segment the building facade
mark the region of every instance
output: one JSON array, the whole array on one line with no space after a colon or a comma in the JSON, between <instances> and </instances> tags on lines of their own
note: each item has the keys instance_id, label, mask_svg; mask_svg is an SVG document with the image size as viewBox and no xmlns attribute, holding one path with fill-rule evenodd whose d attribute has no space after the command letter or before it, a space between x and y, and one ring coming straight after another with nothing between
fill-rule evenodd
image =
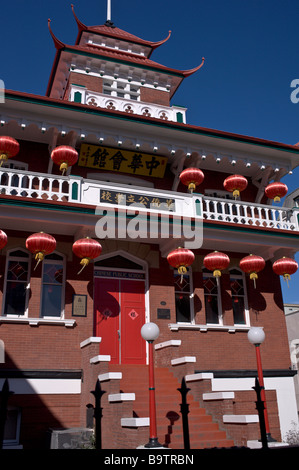
<instances>
[{"instance_id":1,"label":"building facade","mask_svg":"<svg viewBox=\"0 0 299 470\"><path fill-rule=\"evenodd\" d=\"M193 69L182 72L154 62L150 55L170 37L155 43L141 39L118 28L109 20L102 26L87 27L73 13L78 26L76 45L64 45L54 34L49 23L56 54L45 97L7 90L0 111L0 135L15 138L19 144L18 154L1 162L0 177L1 230L7 235L7 242L1 251L0 386L8 379L10 392L4 445L28 448L70 446L70 437L87 432L93 427L94 390L98 379L103 391L102 448L135 448L147 442L149 421L147 379L148 345L141 336L140 329L145 322L156 322L160 331L155 347L158 436L161 443L170 448L182 448L179 384L184 376L190 390L191 448L249 445L260 438L260 434L253 387L256 374L255 348L248 341L247 334L251 326L263 327L266 338L261 348L271 435L278 443L298 419L294 384L279 276L273 272L272 263L283 256L293 258L297 250L299 226L296 212L271 201L264 192L270 182L277 182L299 164L299 147L198 127L187 123L185 108L171 105L172 96L188 77L200 70L205 60ZM38 264L28 239L35 233L40 243L41 233L53 236L55 246ZM182 246L194 253L194 260L182 274L168 263L168 254ZM74 245L81 240L96 240L102 247L96 256L81 254L90 261L84 266L74 252ZM52 159L54 149L69 146L78 153L78 161L64 169ZM265 264L255 280L241 269L240 261L251 254L261 257ZM180 180L185 168L200 168L205 178L192 192ZM206 264L206 256L214 252L223 253L230 259L218 278ZM237 174L246 178L247 185L237 198L223 186L225 178Z\"/></svg>"}]
</instances>

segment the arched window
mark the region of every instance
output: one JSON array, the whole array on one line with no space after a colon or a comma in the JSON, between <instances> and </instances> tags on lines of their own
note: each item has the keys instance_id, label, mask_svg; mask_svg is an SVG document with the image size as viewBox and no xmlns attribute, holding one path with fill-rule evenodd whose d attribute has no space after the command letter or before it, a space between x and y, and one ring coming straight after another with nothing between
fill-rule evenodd
<instances>
[{"instance_id":1,"label":"arched window","mask_svg":"<svg viewBox=\"0 0 299 470\"><path fill-rule=\"evenodd\" d=\"M65 267L64 256L55 252L45 257L43 263L42 276L41 299L41 317L62 317L64 312L64 301L65 279Z\"/></svg>"},{"instance_id":2,"label":"arched window","mask_svg":"<svg viewBox=\"0 0 299 470\"><path fill-rule=\"evenodd\" d=\"M221 303L221 297L220 288L217 282L217 280L209 270L203 269L203 275L204 297L205 304L206 322L208 324L223 324L222 312Z\"/></svg>"},{"instance_id":3,"label":"arched window","mask_svg":"<svg viewBox=\"0 0 299 470\"><path fill-rule=\"evenodd\" d=\"M232 303L233 314L234 320L234 324L247 324L249 321L249 316L247 304L246 287L244 280L244 274L239 269L233 268L229 270L230 274L230 284Z\"/></svg>"},{"instance_id":4,"label":"arched window","mask_svg":"<svg viewBox=\"0 0 299 470\"><path fill-rule=\"evenodd\" d=\"M6 262L6 266L4 290L3 315L17 315L19 316L28 315L29 277L30 279L30 257L27 251L20 249L13 249L8 252Z\"/></svg>"},{"instance_id":5,"label":"arched window","mask_svg":"<svg viewBox=\"0 0 299 470\"><path fill-rule=\"evenodd\" d=\"M181 276L175 268L174 273L175 298L176 314L176 322L192 322L194 317L193 300L192 294L193 290L192 281L192 272L189 267L187 273Z\"/></svg>"}]
</instances>

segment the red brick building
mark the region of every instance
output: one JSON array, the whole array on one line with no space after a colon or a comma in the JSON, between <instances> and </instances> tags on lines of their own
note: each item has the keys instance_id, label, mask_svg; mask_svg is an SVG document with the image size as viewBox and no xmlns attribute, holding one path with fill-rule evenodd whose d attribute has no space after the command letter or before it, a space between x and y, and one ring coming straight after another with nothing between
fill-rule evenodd
<instances>
[{"instance_id":1,"label":"red brick building","mask_svg":"<svg viewBox=\"0 0 299 470\"><path fill-rule=\"evenodd\" d=\"M7 242L1 251L0 386L7 378L11 392L4 444L28 449L52 446L70 445L70 437L93 426L94 391L98 379L103 391L102 448L135 448L147 442L149 417L147 376L148 348L140 333L143 323L151 321L159 326L160 334L155 343L156 388L158 435L160 443L171 448L183 448L179 386L184 376L189 389L191 448L249 446L260 438L254 383L257 365L254 347L248 341L247 334L251 326L263 327L266 338L261 347L270 431L278 442L297 420L297 408L279 276L273 272L272 263L283 256L292 258L297 251L299 226L295 213L267 198L265 189L272 181L276 182L298 165L299 147L194 126L186 123L186 109L169 104L178 87L187 85L187 77L201 68L203 63L188 71L175 70L152 61L151 56L169 37L157 43L144 40L122 30L109 21L100 26L87 27L74 15L79 32L75 45L65 45L50 31L57 51L45 97L7 90L0 111L0 136L14 137L20 145L18 154L4 161L0 169L1 230L7 234ZM55 238L55 249L37 265L27 240L33 234L42 232ZM100 242L103 251L81 271L80 258L73 253L74 243L87 237ZM194 253L195 259L182 277L167 261L168 254L183 245ZM52 150L65 145L78 151L78 160L63 173L51 158ZM262 257L265 263L255 282L240 268L240 260L251 254ZM226 254L230 260L218 279L205 264L205 256L215 251ZM205 177L192 193L181 181L180 175L185 168L200 168ZM225 178L235 174L245 176L248 185L236 199L223 185Z\"/></svg>"}]
</instances>

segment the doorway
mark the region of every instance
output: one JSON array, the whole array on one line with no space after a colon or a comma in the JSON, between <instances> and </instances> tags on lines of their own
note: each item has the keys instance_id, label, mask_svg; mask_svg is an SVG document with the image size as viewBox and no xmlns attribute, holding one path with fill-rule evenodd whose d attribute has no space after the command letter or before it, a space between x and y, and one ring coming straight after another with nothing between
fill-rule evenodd
<instances>
[{"instance_id":1,"label":"doorway","mask_svg":"<svg viewBox=\"0 0 299 470\"><path fill-rule=\"evenodd\" d=\"M101 337L100 350L100 355L111 355L111 364L145 364L146 360L146 343L141 336L140 331L142 326L145 322L145 274L143 267L121 256L117 256L95 263L94 280L94 298L95 332L96 336ZM122 267L116 268L113 266L116 264Z\"/></svg>"}]
</instances>

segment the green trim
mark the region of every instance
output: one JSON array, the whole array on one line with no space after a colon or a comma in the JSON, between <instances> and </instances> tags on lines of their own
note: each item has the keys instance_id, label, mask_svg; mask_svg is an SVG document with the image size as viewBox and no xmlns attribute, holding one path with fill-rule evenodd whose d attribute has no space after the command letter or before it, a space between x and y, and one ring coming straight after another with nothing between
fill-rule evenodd
<instances>
[{"instance_id":1,"label":"green trim","mask_svg":"<svg viewBox=\"0 0 299 470\"><path fill-rule=\"evenodd\" d=\"M97 116L103 116L128 122L135 123L140 123L140 124L163 128L168 128L175 131L184 132L184 133L201 135L218 139L233 141L256 146L261 147L276 149L280 151L296 154L299 156L299 149L291 148L284 148L277 146L275 142L258 142L247 139L245 135L243 140L237 136L231 135L218 135L210 130L205 130L194 127L190 128L185 124L181 124L177 127L178 123L173 123L166 121L160 122L152 122L144 120L140 117L136 116L132 117L116 115L112 114L108 111L97 109L96 111L82 105L82 108L76 107L73 102L51 102L45 101L41 98L37 98L24 96L23 97L11 95L6 91L5 96L6 100L10 99L13 101L17 101L63 109L75 112Z\"/></svg>"},{"instance_id":2,"label":"green trim","mask_svg":"<svg viewBox=\"0 0 299 470\"><path fill-rule=\"evenodd\" d=\"M216 224L211 228L229 231L235 231L244 233L253 234L251 233L261 234L261 230L263 230L263 235L266 233L271 236L277 236L281 237L281 236L289 238L297 238L298 240L299 232L293 232L287 233L275 232L274 230L268 231L261 229L253 229L255 228L250 229L244 228L241 226L237 225L233 227L232 226L220 225ZM202 223L207 225L207 224L211 225L207 220Z\"/></svg>"},{"instance_id":3,"label":"green trim","mask_svg":"<svg viewBox=\"0 0 299 470\"><path fill-rule=\"evenodd\" d=\"M57 205L37 202L25 201L20 201L5 199L0 199L0 205L19 206L24 206L35 209L41 209L52 210L62 212L71 212L89 214L93 215L97 215L94 207L89 208L85 207ZM245 228L241 226L228 226L221 224L217 224L213 225L206 221L203 221L203 230L205 229L205 225L210 225L212 229L229 231L252 234L263 235L266 233L270 236L275 236L287 238L294 238L298 239L299 232L284 233L272 231L268 231L260 230L252 228L251 229ZM172 225L178 223L182 224L183 221L180 219L178 220L169 218L169 223ZM135 215L130 215L126 214L126 218L127 220L135 218ZM151 216L139 214L139 217L145 217L149 221ZM195 227L196 221L192 220L191 223L191 228ZM107 211L107 209L103 209L103 211Z\"/></svg>"}]
</instances>

